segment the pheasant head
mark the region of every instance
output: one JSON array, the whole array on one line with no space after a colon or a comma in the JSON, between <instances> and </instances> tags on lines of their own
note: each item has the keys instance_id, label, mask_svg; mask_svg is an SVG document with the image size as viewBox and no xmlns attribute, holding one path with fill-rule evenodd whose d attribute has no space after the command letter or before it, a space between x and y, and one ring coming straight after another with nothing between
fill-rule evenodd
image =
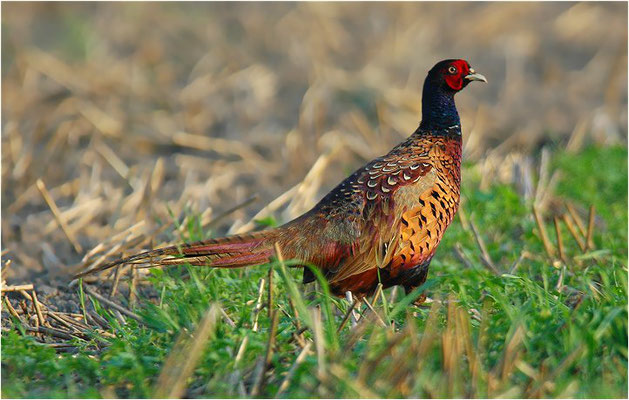
<instances>
[{"instance_id":1,"label":"pheasant head","mask_svg":"<svg viewBox=\"0 0 629 400\"><path fill-rule=\"evenodd\" d=\"M461 125L454 101L454 95L468 85L471 81L478 81L487 82L486 78L474 70L467 61L460 59L448 59L438 63L430 70L424 83L422 101L422 120L421 127L428 130L437 130Z\"/></svg>"}]
</instances>

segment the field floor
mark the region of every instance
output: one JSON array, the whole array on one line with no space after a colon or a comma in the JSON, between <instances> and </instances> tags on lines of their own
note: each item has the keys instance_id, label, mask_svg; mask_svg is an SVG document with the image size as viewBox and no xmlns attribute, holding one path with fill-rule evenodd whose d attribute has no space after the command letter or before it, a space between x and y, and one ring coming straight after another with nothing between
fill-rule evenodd
<instances>
[{"instance_id":1,"label":"field floor","mask_svg":"<svg viewBox=\"0 0 629 400\"><path fill-rule=\"evenodd\" d=\"M302 289L300 271L289 269L290 261L241 270L194 268L153 269L121 274L112 296L114 278L85 281L69 289L65 300L55 305L55 295L39 294L38 308L32 307L32 291L8 293L3 306L2 359L2 397L251 397L614 397L627 398L627 154L626 147L588 147L574 155L558 149L545 155L543 178L534 187L484 183L479 164L464 165L462 208L435 255L424 289L429 301L418 307L411 304L420 291L406 295L393 287L352 308L348 300L329 297L325 283ZM212 235L197 209L177 221L183 240L198 240ZM547 205L536 217L532 207L535 197ZM273 217L258 224L275 225Z\"/></svg>"}]
</instances>

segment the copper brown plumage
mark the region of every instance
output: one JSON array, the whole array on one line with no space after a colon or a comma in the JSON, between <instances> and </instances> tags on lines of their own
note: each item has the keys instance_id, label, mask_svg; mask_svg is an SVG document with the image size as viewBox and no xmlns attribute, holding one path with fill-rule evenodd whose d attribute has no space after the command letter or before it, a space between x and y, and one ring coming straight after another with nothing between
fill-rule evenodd
<instances>
[{"instance_id":1,"label":"copper brown plumage","mask_svg":"<svg viewBox=\"0 0 629 400\"><path fill-rule=\"evenodd\" d=\"M318 267L327 279L333 292L339 296L350 290L359 297L372 292L380 281L386 287L400 284L408 291L422 284L426 278L429 264L446 229L453 219L459 205L460 193L460 168L462 145L460 122L453 96L473 80L487 81L482 75L478 74L463 60L445 60L438 63L430 70L424 84L422 98L422 121L414 133L387 154L368 163L342 182L330 192L310 211L278 228L249 234L232 236L158 249L115 261L84 273L79 276L104 270L125 263L151 263L157 265L175 265L188 263L192 265L231 268L262 264L269 261L274 253L275 243L279 245L285 258L295 259ZM315 279L309 269L304 268L304 283Z\"/></svg>"}]
</instances>

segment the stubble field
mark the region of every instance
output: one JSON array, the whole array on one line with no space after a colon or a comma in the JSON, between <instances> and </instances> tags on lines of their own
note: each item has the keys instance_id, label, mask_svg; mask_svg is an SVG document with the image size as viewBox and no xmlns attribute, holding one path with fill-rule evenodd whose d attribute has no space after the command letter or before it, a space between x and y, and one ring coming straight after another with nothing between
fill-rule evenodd
<instances>
[{"instance_id":1,"label":"stubble field","mask_svg":"<svg viewBox=\"0 0 629 400\"><path fill-rule=\"evenodd\" d=\"M627 4L615 3L211 4L2 4L2 397L428 397L627 397ZM298 272L281 263L234 271L191 268L121 270L69 284L72 273L142 249L257 229L287 221L312 207L329 189L363 163L387 151L415 130L421 114L420 86L427 71L438 59L466 58L490 83L471 86L456 97L464 132L463 202L433 261L425 290L430 300L423 308L409 304L420 294L387 288L353 309L349 301L328 296L324 281L303 289Z\"/></svg>"}]
</instances>

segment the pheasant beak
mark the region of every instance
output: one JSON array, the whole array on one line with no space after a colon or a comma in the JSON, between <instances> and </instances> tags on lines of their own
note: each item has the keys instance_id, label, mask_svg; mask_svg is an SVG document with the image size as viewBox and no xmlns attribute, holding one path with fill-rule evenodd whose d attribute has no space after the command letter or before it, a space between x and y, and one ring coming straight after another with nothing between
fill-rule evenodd
<instances>
[{"instance_id":1,"label":"pheasant beak","mask_svg":"<svg viewBox=\"0 0 629 400\"><path fill-rule=\"evenodd\" d=\"M470 68L469 70L469 74L464 77L464 79L471 82L472 81L481 81L487 83L487 79L481 74L475 72L474 69Z\"/></svg>"}]
</instances>

